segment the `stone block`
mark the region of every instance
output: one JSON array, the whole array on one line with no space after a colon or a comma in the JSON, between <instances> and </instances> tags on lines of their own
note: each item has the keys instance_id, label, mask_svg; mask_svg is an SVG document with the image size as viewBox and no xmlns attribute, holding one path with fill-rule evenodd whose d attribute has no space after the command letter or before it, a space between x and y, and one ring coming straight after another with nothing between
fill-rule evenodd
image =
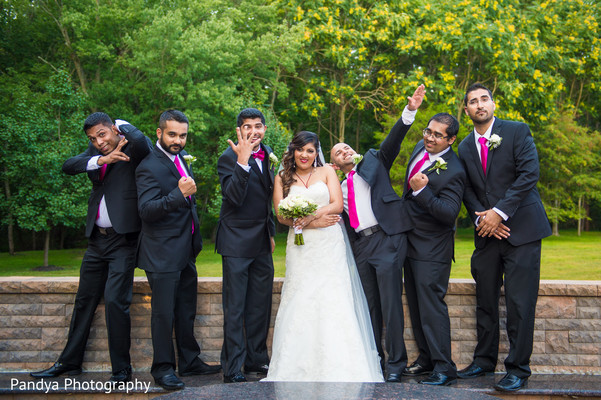
<instances>
[{"instance_id":1,"label":"stone block","mask_svg":"<svg viewBox=\"0 0 601 400\"><path fill-rule=\"evenodd\" d=\"M43 350L39 352L39 359L38 361L46 363L53 363L57 360L61 353L63 349L62 347L59 348L51 350ZM50 365L46 366L43 367L47 369Z\"/></svg>"},{"instance_id":2,"label":"stone block","mask_svg":"<svg viewBox=\"0 0 601 400\"><path fill-rule=\"evenodd\" d=\"M476 287L474 279L452 279L449 281L449 285L447 293L454 295L463 295L461 296L467 295L471 296L475 295Z\"/></svg>"},{"instance_id":3,"label":"stone block","mask_svg":"<svg viewBox=\"0 0 601 400\"><path fill-rule=\"evenodd\" d=\"M52 282L45 278L42 279L26 279L21 282L21 293L50 293L49 289Z\"/></svg>"},{"instance_id":4,"label":"stone block","mask_svg":"<svg viewBox=\"0 0 601 400\"><path fill-rule=\"evenodd\" d=\"M549 296L544 297L539 297L536 309L536 318L560 318L564 319L571 318L576 318L576 301L574 297L556 296L553 297Z\"/></svg>"},{"instance_id":5,"label":"stone block","mask_svg":"<svg viewBox=\"0 0 601 400\"><path fill-rule=\"evenodd\" d=\"M221 315L197 315L195 321L196 319L196 323L200 326L223 326L223 316Z\"/></svg>"},{"instance_id":6,"label":"stone block","mask_svg":"<svg viewBox=\"0 0 601 400\"><path fill-rule=\"evenodd\" d=\"M131 333L131 337L134 338L147 339L151 339L151 330L150 326L133 326L132 324Z\"/></svg>"},{"instance_id":7,"label":"stone block","mask_svg":"<svg viewBox=\"0 0 601 400\"><path fill-rule=\"evenodd\" d=\"M211 312L211 306L212 306L208 298L204 298L201 302L200 299L197 303L197 309L196 314L210 314Z\"/></svg>"},{"instance_id":8,"label":"stone block","mask_svg":"<svg viewBox=\"0 0 601 400\"><path fill-rule=\"evenodd\" d=\"M476 318L474 317L462 317L461 320L461 329L473 329L475 330L477 325Z\"/></svg>"},{"instance_id":9,"label":"stone block","mask_svg":"<svg viewBox=\"0 0 601 400\"><path fill-rule=\"evenodd\" d=\"M11 277L7 277L5 278L3 277L0 281L0 293L4 294L5 293L20 293L21 291L21 280L15 280L9 278Z\"/></svg>"},{"instance_id":10,"label":"stone block","mask_svg":"<svg viewBox=\"0 0 601 400\"><path fill-rule=\"evenodd\" d=\"M42 304L30 304L24 303L26 304L0 304L0 315L28 315L26 316L41 315L42 313Z\"/></svg>"},{"instance_id":11,"label":"stone block","mask_svg":"<svg viewBox=\"0 0 601 400\"><path fill-rule=\"evenodd\" d=\"M42 307L42 315L51 316L65 316L66 312L66 308L64 304L43 304Z\"/></svg>"},{"instance_id":12,"label":"stone block","mask_svg":"<svg viewBox=\"0 0 601 400\"><path fill-rule=\"evenodd\" d=\"M151 325L151 317L149 316L144 316L132 315L131 318L131 322L132 326L145 327L150 327Z\"/></svg>"},{"instance_id":13,"label":"stone block","mask_svg":"<svg viewBox=\"0 0 601 400\"><path fill-rule=\"evenodd\" d=\"M593 297L598 295L598 289L599 285L592 283L588 283L585 281L570 281L566 286L566 296L583 297Z\"/></svg>"},{"instance_id":14,"label":"stone block","mask_svg":"<svg viewBox=\"0 0 601 400\"><path fill-rule=\"evenodd\" d=\"M601 319L601 308L597 307L577 307L576 312L576 317L581 320L586 319L592 319L597 320Z\"/></svg>"},{"instance_id":15,"label":"stone block","mask_svg":"<svg viewBox=\"0 0 601 400\"><path fill-rule=\"evenodd\" d=\"M223 308L222 304L212 304L210 305L211 307L210 314L215 315L223 315Z\"/></svg>"},{"instance_id":16,"label":"stone block","mask_svg":"<svg viewBox=\"0 0 601 400\"><path fill-rule=\"evenodd\" d=\"M205 338L201 340L200 341L198 337L197 339L201 345L201 349L212 350L221 350L223 343L223 339L217 338L213 339L209 338Z\"/></svg>"},{"instance_id":17,"label":"stone block","mask_svg":"<svg viewBox=\"0 0 601 400\"><path fill-rule=\"evenodd\" d=\"M210 278L206 277L199 280L198 289L198 293L210 293L212 294L217 293L222 294L222 283L221 278Z\"/></svg>"},{"instance_id":18,"label":"stone block","mask_svg":"<svg viewBox=\"0 0 601 400\"><path fill-rule=\"evenodd\" d=\"M546 332L545 339L545 353L550 354L568 354L570 348L569 333L566 331L550 331Z\"/></svg>"},{"instance_id":19,"label":"stone block","mask_svg":"<svg viewBox=\"0 0 601 400\"><path fill-rule=\"evenodd\" d=\"M30 316L14 316L10 318L10 322L11 326L16 327L62 327L68 324L67 319L63 316L36 316L35 318Z\"/></svg>"},{"instance_id":20,"label":"stone block","mask_svg":"<svg viewBox=\"0 0 601 400\"><path fill-rule=\"evenodd\" d=\"M574 354L597 355L597 356L601 355L601 348L599 343L570 343L570 353Z\"/></svg>"},{"instance_id":21,"label":"stone block","mask_svg":"<svg viewBox=\"0 0 601 400\"><path fill-rule=\"evenodd\" d=\"M571 343L601 343L601 331L569 331L569 339Z\"/></svg>"},{"instance_id":22,"label":"stone block","mask_svg":"<svg viewBox=\"0 0 601 400\"><path fill-rule=\"evenodd\" d=\"M49 327L47 328L41 328L42 333L41 338L41 350L56 350L61 349L65 346L67 342L68 332L68 327Z\"/></svg>"},{"instance_id":23,"label":"stone block","mask_svg":"<svg viewBox=\"0 0 601 400\"><path fill-rule=\"evenodd\" d=\"M63 293L76 294L79 286L79 278L72 278L59 281L52 281L48 283L48 293Z\"/></svg>"},{"instance_id":24,"label":"stone block","mask_svg":"<svg viewBox=\"0 0 601 400\"><path fill-rule=\"evenodd\" d=\"M89 338L92 339L107 339L108 337L108 331L106 327L106 325L95 325L93 324L90 329L90 333Z\"/></svg>"},{"instance_id":25,"label":"stone block","mask_svg":"<svg viewBox=\"0 0 601 400\"><path fill-rule=\"evenodd\" d=\"M473 307L469 306L455 306L449 308L449 316L452 317L459 317L470 316L475 315L475 311Z\"/></svg>"},{"instance_id":26,"label":"stone block","mask_svg":"<svg viewBox=\"0 0 601 400\"><path fill-rule=\"evenodd\" d=\"M601 295L597 297L577 297L576 300L576 305L579 307L601 307Z\"/></svg>"},{"instance_id":27,"label":"stone block","mask_svg":"<svg viewBox=\"0 0 601 400\"><path fill-rule=\"evenodd\" d=\"M546 331L542 330L535 330L533 336L533 340L536 342L544 342L546 339Z\"/></svg>"},{"instance_id":28,"label":"stone block","mask_svg":"<svg viewBox=\"0 0 601 400\"><path fill-rule=\"evenodd\" d=\"M132 315L136 315L141 316L139 315L150 316L151 314L151 304L149 303L137 303L135 304L131 304L130 309L131 316Z\"/></svg>"},{"instance_id":29,"label":"stone block","mask_svg":"<svg viewBox=\"0 0 601 400\"><path fill-rule=\"evenodd\" d=\"M40 350L40 340L36 339L10 339L12 340L0 341L0 352L17 352L21 351L25 352L38 351Z\"/></svg>"},{"instance_id":30,"label":"stone block","mask_svg":"<svg viewBox=\"0 0 601 400\"><path fill-rule=\"evenodd\" d=\"M0 352L0 362L5 363L16 363L37 362L41 361L40 358L40 352L35 350L23 350L21 351L4 351Z\"/></svg>"},{"instance_id":31,"label":"stone block","mask_svg":"<svg viewBox=\"0 0 601 400\"><path fill-rule=\"evenodd\" d=\"M470 329L459 329L451 332L451 337L452 341L465 341L467 340L472 341L476 341L477 337L476 332L476 330Z\"/></svg>"},{"instance_id":32,"label":"stone block","mask_svg":"<svg viewBox=\"0 0 601 400\"><path fill-rule=\"evenodd\" d=\"M18 328L9 327L5 328L0 328L0 340L25 339L40 339L42 335L42 328Z\"/></svg>"},{"instance_id":33,"label":"stone block","mask_svg":"<svg viewBox=\"0 0 601 400\"><path fill-rule=\"evenodd\" d=\"M531 365L564 366L574 366L579 365L578 355L562 354L546 354L533 354L531 357Z\"/></svg>"},{"instance_id":34,"label":"stone block","mask_svg":"<svg viewBox=\"0 0 601 400\"><path fill-rule=\"evenodd\" d=\"M448 307L452 306L461 305L461 296L455 295L451 295L447 294L444 299Z\"/></svg>"},{"instance_id":35,"label":"stone block","mask_svg":"<svg viewBox=\"0 0 601 400\"><path fill-rule=\"evenodd\" d=\"M461 318L456 317L454 318L450 318L450 325L451 329L459 329L461 326Z\"/></svg>"},{"instance_id":36,"label":"stone block","mask_svg":"<svg viewBox=\"0 0 601 400\"><path fill-rule=\"evenodd\" d=\"M587 355L579 354L577 357L578 361L578 365L582 366L595 367L600 367L601 365L601 358L597 355Z\"/></svg>"}]
</instances>

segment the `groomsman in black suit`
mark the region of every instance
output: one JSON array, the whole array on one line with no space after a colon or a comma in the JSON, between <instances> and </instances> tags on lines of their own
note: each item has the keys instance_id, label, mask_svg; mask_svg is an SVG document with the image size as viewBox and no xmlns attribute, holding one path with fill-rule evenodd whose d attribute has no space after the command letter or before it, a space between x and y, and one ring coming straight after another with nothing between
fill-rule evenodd
<instances>
[{"instance_id":1,"label":"groomsman in black suit","mask_svg":"<svg viewBox=\"0 0 601 400\"><path fill-rule=\"evenodd\" d=\"M403 374L411 376L430 374L427 378L420 381L421 384L447 386L456 383L457 369L451 358L451 346L450 323L447 306L444 300L447 291L454 251L455 222L460 210L466 176L463 166L451 147L457 137L459 124L454 117L446 113L440 113L432 117L423 133L423 140L416 145L411 156L406 173L404 189L405 210L413 222L414 228L407 233L408 247L404 278L406 293L415 340L419 351L419 356L415 362L404 370Z\"/></svg>"},{"instance_id":2,"label":"groomsman in black suit","mask_svg":"<svg viewBox=\"0 0 601 400\"><path fill-rule=\"evenodd\" d=\"M379 150L370 149L356 166L353 159L357 154L348 144L338 143L331 150L331 162L343 172L347 177L342 183L344 206L343 216L368 304L376 344L388 382L400 382L402 373L407 364L407 354L403 337L404 321L402 302L402 268L406 252L406 237L405 232L411 228L410 222L402 212L402 201L392 187L389 172L400 150L401 143L414 120L417 110L422 103L425 92L424 85L419 85L412 97L408 97L408 104L402 115L381 144ZM385 356L382 346L382 337L383 325L386 325L386 352L389 358L384 364Z\"/></svg>"},{"instance_id":3,"label":"groomsman in black suit","mask_svg":"<svg viewBox=\"0 0 601 400\"><path fill-rule=\"evenodd\" d=\"M191 168L184 159L187 153L183 150L186 144L189 124L187 117L179 110L168 110L161 114L157 131L158 140L152 151L140 164L136 171L140 215L142 224L138 253L138 266L145 271L152 291L151 308L151 328L153 348L153 358L151 373L157 384L167 390L183 389L184 384L175 374L176 362L172 339L174 329L177 346L178 375L185 376L217 373L221 367L206 364L199 358L200 348L194 336L194 322L196 315L198 281L195 260L202 248L202 244L195 198L196 186Z\"/></svg>"},{"instance_id":4,"label":"groomsman in black suit","mask_svg":"<svg viewBox=\"0 0 601 400\"><path fill-rule=\"evenodd\" d=\"M217 167L222 191L222 202L216 240L216 251L222 255L223 284L224 340L221 357L225 383L246 381L245 373L267 374L269 361L266 343L270 321L274 270L272 256L275 246L275 224L272 209L272 201L274 174L269 158L272 150L262 142L266 129L264 116L258 109L248 108L241 111L237 118L237 144L228 139L229 146L219 158Z\"/></svg>"},{"instance_id":5,"label":"groomsman in black suit","mask_svg":"<svg viewBox=\"0 0 601 400\"><path fill-rule=\"evenodd\" d=\"M540 275L541 240L551 234L550 226L536 186L539 176L539 165L537 152L529 127L525 123L501 120L494 117L495 103L489 89L480 84L475 84L467 89L464 101L465 111L474 124L474 130L459 145L458 152L467 174L464 203L475 225L475 249L471 261L472 275L476 282L476 293L477 343L472 364L458 373L459 378L473 378L495 370L497 361L499 340L499 315L498 304L501 286L504 286L507 312L507 331L510 346L508 355L504 362L507 374L494 386L499 391L514 391L522 388L531 374L529 364L532 351L535 314Z\"/></svg>"},{"instance_id":6,"label":"groomsman in black suit","mask_svg":"<svg viewBox=\"0 0 601 400\"><path fill-rule=\"evenodd\" d=\"M56 377L63 374L76 375L81 373L81 367L93 317L100 300L104 294L106 322L112 368L111 381L122 382L131 380L132 371L130 361L130 315L129 310L132 294L135 254L140 225L140 220L137 213L137 201L134 174L139 163L150 151L151 145L149 139L138 130L124 121L117 120L118 128L107 114L96 111L85 120L83 129L90 142L86 151L65 161L62 168L69 176L86 172L93 185L89 200L85 235L90 239L81 264L79 288L76 297L66 346L55 364L47 370L30 373L35 378Z\"/></svg>"}]
</instances>

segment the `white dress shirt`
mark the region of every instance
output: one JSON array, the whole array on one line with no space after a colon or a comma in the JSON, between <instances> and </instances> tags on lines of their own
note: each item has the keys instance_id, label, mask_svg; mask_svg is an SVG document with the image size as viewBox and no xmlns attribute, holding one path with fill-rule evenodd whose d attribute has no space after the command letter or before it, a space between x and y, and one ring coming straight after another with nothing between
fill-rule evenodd
<instances>
[{"instance_id":1,"label":"white dress shirt","mask_svg":"<svg viewBox=\"0 0 601 400\"><path fill-rule=\"evenodd\" d=\"M424 163L421 168L420 172L427 168L431 166L437 158L443 155L451 149L450 145L449 147L439 153L433 154L428 153L429 155L428 159ZM424 150L419 153L414 159L414 160L410 165L409 171L412 171L416 164L423 158L426 151ZM425 186L417 191L413 191L411 195L416 196L424 190Z\"/></svg>"},{"instance_id":2,"label":"white dress shirt","mask_svg":"<svg viewBox=\"0 0 601 400\"><path fill-rule=\"evenodd\" d=\"M484 137L489 141L491 136L492 128L497 117L493 117L493 121L490 125L485 133L481 136L474 128L474 136L475 144L480 160L480 162L482 158L481 153L481 146L479 141L478 141L480 137ZM508 215L501 210L493 206L493 210L502 217L504 221L507 221ZM476 227L479 222L479 216L476 222ZM489 153L490 155L490 148Z\"/></svg>"}]
</instances>

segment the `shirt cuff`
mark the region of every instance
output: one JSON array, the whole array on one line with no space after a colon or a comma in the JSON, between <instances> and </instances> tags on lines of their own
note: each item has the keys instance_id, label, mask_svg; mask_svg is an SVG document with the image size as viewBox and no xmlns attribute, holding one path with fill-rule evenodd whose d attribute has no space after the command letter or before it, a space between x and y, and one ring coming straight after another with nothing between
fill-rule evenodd
<instances>
[{"instance_id":1,"label":"shirt cuff","mask_svg":"<svg viewBox=\"0 0 601 400\"><path fill-rule=\"evenodd\" d=\"M98 164L98 159L102 156L98 155L97 156L91 157L87 164L87 168L86 169L87 171L91 171L99 169L100 167Z\"/></svg>"},{"instance_id":2,"label":"shirt cuff","mask_svg":"<svg viewBox=\"0 0 601 400\"><path fill-rule=\"evenodd\" d=\"M250 172L251 169L250 165L243 165L238 162L236 163L247 172Z\"/></svg>"},{"instance_id":3,"label":"shirt cuff","mask_svg":"<svg viewBox=\"0 0 601 400\"><path fill-rule=\"evenodd\" d=\"M424 187L416 191L412 192L412 194L414 197L418 195L424 190L426 186L424 186Z\"/></svg>"},{"instance_id":4,"label":"shirt cuff","mask_svg":"<svg viewBox=\"0 0 601 400\"><path fill-rule=\"evenodd\" d=\"M413 111L409 110L407 106L406 106L403 111L402 116L403 123L406 125L410 125L414 122L417 111L417 109Z\"/></svg>"},{"instance_id":5,"label":"shirt cuff","mask_svg":"<svg viewBox=\"0 0 601 400\"><path fill-rule=\"evenodd\" d=\"M504 213L504 212L499 209L495 207L493 207L493 211L495 211L498 215L502 217L504 221L507 221L509 217L508 216L508 215Z\"/></svg>"},{"instance_id":6,"label":"shirt cuff","mask_svg":"<svg viewBox=\"0 0 601 400\"><path fill-rule=\"evenodd\" d=\"M120 131L120 126L128 124L131 124L125 120L117 119L115 121L115 125Z\"/></svg>"}]
</instances>

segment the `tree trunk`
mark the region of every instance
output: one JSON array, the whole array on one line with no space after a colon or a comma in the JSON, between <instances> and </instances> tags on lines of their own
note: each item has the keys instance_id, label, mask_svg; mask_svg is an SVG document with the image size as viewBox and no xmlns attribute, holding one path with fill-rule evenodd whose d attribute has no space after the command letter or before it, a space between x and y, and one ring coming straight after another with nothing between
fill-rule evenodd
<instances>
[{"instance_id":1,"label":"tree trunk","mask_svg":"<svg viewBox=\"0 0 601 400\"><path fill-rule=\"evenodd\" d=\"M347 104L344 95L341 95L340 101L341 99L340 105L338 123L339 123L338 130L339 142L345 142L345 113Z\"/></svg>"},{"instance_id":2,"label":"tree trunk","mask_svg":"<svg viewBox=\"0 0 601 400\"><path fill-rule=\"evenodd\" d=\"M50 238L51 229L47 230L45 235L44 252L44 264L43 264L46 268L49 264L49 259L48 261L49 256Z\"/></svg>"},{"instance_id":3,"label":"tree trunk","mask_svg":"<svg viewBox=\"0 0 601 400\"><path fill-rule=\"evenodd\" d=\"M9 205L7 218L8 224L8 228L7 232L8 236L8 249L10 255L15 255L14 242L14 235L13 230L14 224L12 211ZM9 183L8 178L8 172L6 167L4 167L4 172L5 178L4 182L5 190L5 194L7 202L10 206L11 195Z\"/></svg>"},{"instance_id":4,"label":"tree trunk","mask_svg":"<svg viewBox=\"0 0 601 400\"><path fill-rule=\"evenodd\" d=\"M578 199L578 210L577 217L578 215L577 226L577 232L578 236L581 236L582 228L582 214L581 216L582 204L583 197L581 194Z\"/></svg>"},{"instance_id":5,"label":"tree trunk","mask_svg":"<svg viewBox=\"0 0 601 400\"><path fill-rule=\"evenodd\" d=\"M559 199L555 199L555 206L556 210L557 210L554 218L553 219L553 224L552 222L553 227L552 228L554 237L555 236L560 236L559 233L558 220L558 216L560 205L560 201Z\"/></svg>"}]
</instances>

